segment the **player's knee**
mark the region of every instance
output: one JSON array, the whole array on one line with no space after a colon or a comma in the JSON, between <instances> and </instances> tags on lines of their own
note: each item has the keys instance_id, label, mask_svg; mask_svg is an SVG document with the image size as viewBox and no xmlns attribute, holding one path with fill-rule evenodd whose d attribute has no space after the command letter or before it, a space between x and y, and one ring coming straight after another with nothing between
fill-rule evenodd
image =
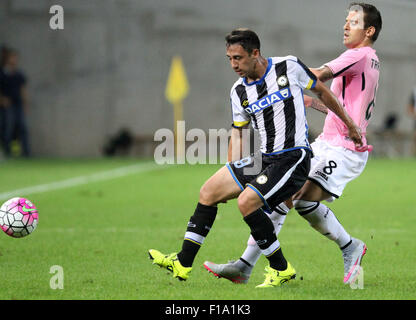
<instances>
[{"instance_id":1,"label":"player's knee","mask_svg":"<svg viewBox=\"0 0 416 320\"><path fill-rule=\"evenodd\" d=\"M303 188L300 189L300 190L293 195L292 200L293 207L297 208L296 207L295 202L300 201L298 200L304 199L307 193L305 189Z\"/></svg>"},{"instance_id":2,"label":"player's knee","mask_svg":"<svg viewBox=\"0 0 416 320\"><path fill-rule=\"evenodd\" d=\"M237 204L240 211L244 216L244 212L245 213L247 209L247 205L245 199L245 198L242 194L238 197L237 202Z\"/></svg>"},{"instance_id":3,"label":"player's knee","mask_svg":"<svg viewBox=\"0 0 416 320\"><path fill-rule=\"evenodd\" d=\"M215 194L213 193L211 188L205 184L200 188L199 201L200 203L205 205L210 206L214 205L218 203L217 199L215 199Z\"/></svg>"},{"instance_id":4,"label":"player's knee","mask_svg":"<svg viewBox=\"0 0 416 320\"><path fill-rule=\"evenodd\" d=\"M237 200L238 207L240 211L243 215L244 216L250 213L251 213L249 199L246 193L241 193Z\"/></svg>"},{"instance_id":5,"label":"player's knee","mask_svg":"<svg viewBox=\"0 0 416 320\"><path fill-rule=\"evenodd\" d=\"M308 180L303 186L292 198L293 203L297 200L315 201L320 201L325 200L331 196L331 195L324 191L321 187L314 183Z\"/></svg>"},{"instance_id":6,"label":"player's knee","mask_svg":"<svg viewBox=\"0 0 416 320\"><path fill-rule=\"evenodd\" d=\"M251 197L253 196L248 192L244 192L239 195L239 196L237 200L238 204L238 207L243 216L245 216L253 212L262 206L262 203L257 203L261 200L259 199Z\"/></svg>"}]
</instances>

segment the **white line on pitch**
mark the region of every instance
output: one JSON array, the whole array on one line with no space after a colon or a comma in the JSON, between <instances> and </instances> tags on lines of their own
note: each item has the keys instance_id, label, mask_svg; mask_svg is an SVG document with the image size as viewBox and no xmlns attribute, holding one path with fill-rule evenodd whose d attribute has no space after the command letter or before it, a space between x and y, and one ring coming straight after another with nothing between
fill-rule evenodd
<instances>
[{"instance_id":1,"label":"white line on pitch","mask_svg":"<svg viewBox=\"0 0 416 320\"><path fill-rule=\"evenodd\" d=\"M68 188L76 186L83 185L95 182L113 179L133 174L152 171L154 170L168 168L169 166L156 165L155 163L147 163L143 164L136 164L100 172L89 175L85 175L54 182L31 186L6 192L0 193L0 200L8 199L12 197L26 195L51 191Z\"/></svg>"}]
</instances>

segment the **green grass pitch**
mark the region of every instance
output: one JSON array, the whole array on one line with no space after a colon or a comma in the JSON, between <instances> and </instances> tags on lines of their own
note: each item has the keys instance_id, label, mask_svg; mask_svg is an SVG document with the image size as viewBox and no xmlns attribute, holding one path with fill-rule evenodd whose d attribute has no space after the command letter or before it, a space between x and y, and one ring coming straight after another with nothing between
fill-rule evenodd
<instances>
[{"instance_id":1,"label":"green grass pitch","mask_svg":"<svg viewBox=\"0 0 416 320\"><path fill-rule=\"evenodd\" d=\"M146 252L152 247L168 254L180 249L187 222L194 210L202 183L220 167L216 165L183 165L159 167L153 170L134 173L124 176L60 189L28 194L16 194L30 199L39 208L39 226L32 235L21 239L14 239L0 232L0 299L122 299L167 300L196 299L209 300L260 299L265 300L296 299L415 299L416 223L416 200L414 182L416 175L416 160L371 159L361 177L349 184L341 199L329 205L350 234L367 242L368 250L363 260L364 288L354 290L343 284L343 266L341 254L337 246L315 231L292 209L279 236L284 254L297 271L297 278L285 287L259 290L254 287L264 280L263 271L266 264L264 256L258 261L248 285L236 285L224 279L216 279L201 266L205 259L222 263L239 257L245 247L249 230L238 211L235 200L219 205L219 213L213 227L197 257L189 280L181 283L165 271L152 264ZM103 159L99 160L15 160L1 163L1 175L0 194L21 188L64 180L139 163L133 159ZM64 289L51 289L50 281L54 274L49 272L53 265L62 266L64 274Z\"/></svg>"}]
</instances>

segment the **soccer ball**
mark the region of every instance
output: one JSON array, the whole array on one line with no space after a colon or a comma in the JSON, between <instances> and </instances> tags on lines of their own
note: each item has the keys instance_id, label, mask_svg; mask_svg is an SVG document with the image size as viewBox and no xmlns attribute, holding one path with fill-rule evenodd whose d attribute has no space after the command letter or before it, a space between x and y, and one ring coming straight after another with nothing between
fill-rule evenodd
<instances>
[{"instance_id":1,"label":"soccer ball","mask_svg":"<svg viewBox=\"0 0 416 320\"><path fill-rule=\"evenodd\" d=\"M10 199L3 204L0 209L0 226L3 231L8 235L12 237L19 238L26 236L33 232L36 228L38 223L38 212L36 208L28 199L19 197L14 198Z\"/></svg>"}]
</instances>

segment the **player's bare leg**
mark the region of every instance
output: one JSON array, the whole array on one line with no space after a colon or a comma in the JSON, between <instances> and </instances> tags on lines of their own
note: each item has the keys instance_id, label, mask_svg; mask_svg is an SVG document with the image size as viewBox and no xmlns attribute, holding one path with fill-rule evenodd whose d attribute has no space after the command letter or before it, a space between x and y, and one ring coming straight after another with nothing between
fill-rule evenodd
<instances>
[{"instance_id":1,"label":"player's bare leg","mask_svg":"<svg viewBox=\"0 0 416 320\"><path fill-rule=\"evenodd\" d=\"M296 271L284 257L278 240L275 233L273 224L261 208L264 204L263 199L256 189L252 188L249 186L238 196L238 206L244 218L244 220L250 228L251 234L259 247L269 261L269 266L266 267L265 281L261 284L256 287L258 288L265 288L279 286L288 281L295 278L296 274Z\"/></svg>"},{"instance_id":2,"label":"player's bare leg","mask_svg":"<svg viewBox=\"0 0 416 320\"><path fill-rule=\"evenodd\" d=\"M341 249L344 261L344 283L348 283L352 280L360 265L361 260L365 253L367 248L363 241L353 238L349 235L331 210L325 205L320 202L333 197L312 181L308 180L298 193L295 194L293 198L294 207L301 216L308 221L313 228L337 244Z\"/></svg>"},{"instance_id":3,"label":"player's bare leg","mask_svg":"<svg viewBox=\"0 0 416 320\"><path fill-rule=\"evenodd\" d=\"M283 223L285 216L274 212L272 213L277 221L277 216L283 217L279 223L273 223L271 218L261 208L264 203L259 197L256 192L247 187L239 197L239 208L251 230L251 234L248 242L248 246L243 255L247 260L241 257L238 261L220 265L207 261L204 263L204 267L218 277L223 277L235 283L247 283L251 273L252 269L262 253L266 255L270 263L266 270L266 279L263 284L259 285L260 288L276 286L295 278L296 272L290 264L284 257L282 253L275 229L279 231ZM277 208L286 207L288 212L289 209L283 204ZM259 232L261 228L263 233ZM252 265L248 261L252 261Z\"/></svg>"},{"instance_id":4,"label":"player's bare leg","mask_svg":"<svg viewBox=\"0 0 416 320\"><path fill-rule=\"evenodd\" d=\"M206 182L201 188L199 200L194 213L189 220L182 245L182 249L178 254L174 253L166 255L157 250L153 249L149 250L149 255L155 264L172 272L174 277L183 280L187 279L192 269L193 262L198 252L213 224L217 213L217 204L233 198L237 197L241 190L225 166L219 170L210 178Z\"/></svg>"},{"instance_id":5,"label":"player's bare leg","mask_svg":"<svg viewBox=\"0 0 416 320\"><path fill-rule=\"evenodd\" d=\"M240 187L238 186L227 168L225 166L220 169L204 183L200 190L199 203L203 204L207 206L216 206L218 203L237 198L241 191Z\"/></svg>"},{"instance_id":6,"label":"player's bare leg","mask_svg":"<svg viewBox=\"0 0 416 320\"><path fill-rule=\"evenodd\" d=\"M244 284L248 282L254 267L261 255L261 250L251 234L247 242L247 246L240 258L236 260L232 260L227 263L219 264L209 261L204 261L204 267L216 276L220 278L224 278L238 284ZM276 207L273 213L263 209L271 220L274 226L276 237L277 237L284 223L287 214L290 210L288 206L292 207L291 201L287 201L286 203L282 203Z\"/></svg>"},{"instance_id":7,"label":"player's bare leg","mask_svg":"<svg viewBox=\"0 0 416 320\"><path fill-rule=\"evenodd\" d=\"M199 201L195 210L194 214L190 219L187 227L181 252L178 253L178 258L184 266L192 266L195 257L200 247L203 243L214 222L217 212L217 204L224 201L235 198L241 193L239 186L237 185L229 171L226 167L222 167L211 177L207 180L201 188L200 191Z\"/></svg>"}]
</instances>

